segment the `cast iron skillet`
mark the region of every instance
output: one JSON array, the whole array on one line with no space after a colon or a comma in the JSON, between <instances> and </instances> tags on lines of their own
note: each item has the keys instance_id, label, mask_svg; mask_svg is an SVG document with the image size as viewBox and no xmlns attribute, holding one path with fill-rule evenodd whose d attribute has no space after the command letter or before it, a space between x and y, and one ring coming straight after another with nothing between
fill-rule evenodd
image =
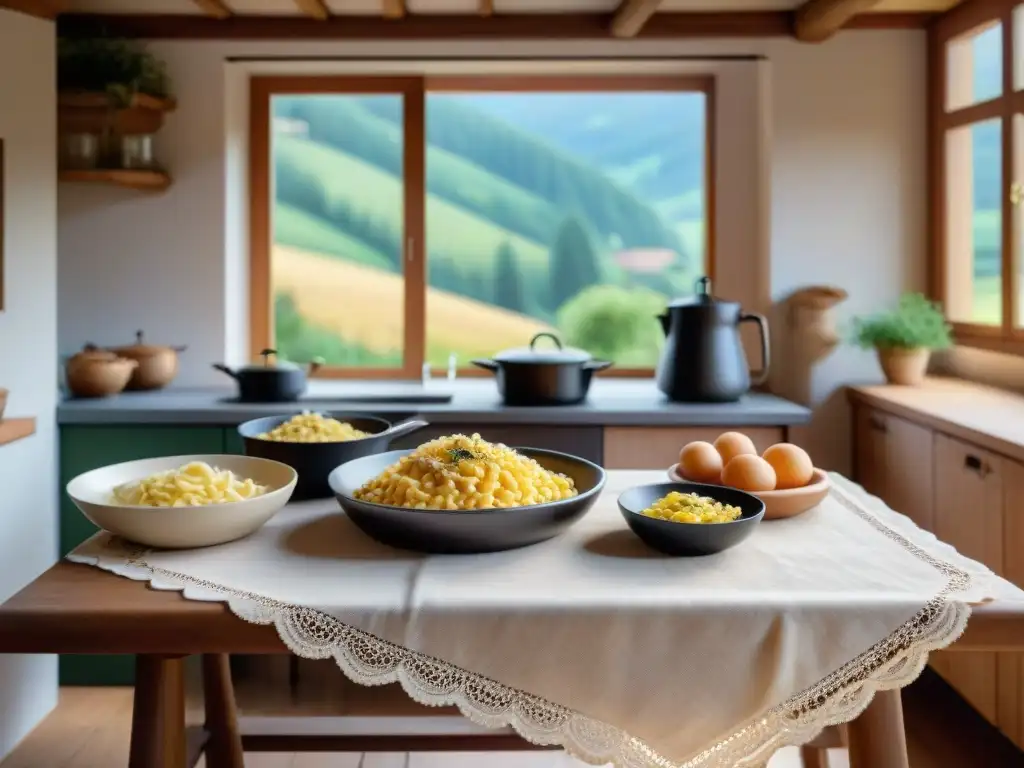
<instances>
[{"instance_id":1,"label":"cast iron skillet","mask_svg":"<svg viewBox=\"0 0 1024 768\"><path fill-rule=\"evenodd\" d=\"M514 448L518 452L537 460L543 467L572 477L579 491L577 496L565 500L530 506L472 511L423 510L363 502L353 498L353 492L411 450L392 451L350 461L331 472L328 481L339 503L352 522L370 537L384 544L413 551L442 554L466 554L502 551L538 543L558 535L584 516L596 501L605 483L605 471L599 466L583 459L560 452L531 448Z\"/></svg>"},{"instance_id":2,"label":"cast iron skillet","mask_svg":"<svg viewBox=\"0 0 1024 768\"><path fill-rule=\"evenodd\" d=\"M321 415L345 422L362 431L374 433L365 438L343 442L315 443L281 442L259 439L258 435L265 433L293 417L293 414L266 417L245 422L238 427L238 433L244 438L244 454L278 461L294 468L298 474L298 482L292 497L293 501L318 498L328 498L332 495L327 476L338 466L355 459L381 453L387 450L392 440L427 426L428 422L414 419L394 425L383 419L363 414L332 413Z\"/></svg>"}]
</instances>

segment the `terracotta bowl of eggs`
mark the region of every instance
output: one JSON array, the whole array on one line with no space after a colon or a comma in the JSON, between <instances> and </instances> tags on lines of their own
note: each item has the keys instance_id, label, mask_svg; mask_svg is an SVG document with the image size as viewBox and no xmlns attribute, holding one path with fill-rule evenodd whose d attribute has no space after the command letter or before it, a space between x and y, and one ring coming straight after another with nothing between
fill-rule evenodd
<instances>
[{"instance_id":1,"label":"terracotta bowl of eggs","mask_svg":"<svg viewBox=\"0 0 1024 768\"><path fill-rule=\"evenodd\" d=\"M695 482L736 488L754 494L766 504L764 520L781 519L797 516L813 508L823 501L829 492L830 482L825 472L814 467L810 456L801 447L788 443L780 443L770 446L760 456L753 442L747 435L737 432L725 432L712 443L701 441L691 442L682 448L678 463L669 469L668 477L675 482Z\"/></svg>"}]
</instances>

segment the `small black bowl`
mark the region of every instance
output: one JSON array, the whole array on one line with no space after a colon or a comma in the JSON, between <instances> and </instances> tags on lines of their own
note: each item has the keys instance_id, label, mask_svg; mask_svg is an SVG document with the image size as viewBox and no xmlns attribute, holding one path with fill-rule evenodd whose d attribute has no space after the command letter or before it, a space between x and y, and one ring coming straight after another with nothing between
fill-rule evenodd
<instances>
[{"instance_id":1,"label":"small black bowl","mask_svg":"<svg viewBox=\"0 0 1024 768\"><path fill-rule=\"evenodd\" d=\"M630 529L649 546L665 554L676 556L702 556L721 552L738 544L752 534L765 512L764 502L749 493L732 488L694 483L679 483L668 482L632 487L618 497L618 506ZM725 523L685 523L669 521L643 515L642 511L673 491L710 497L720 502L740 507L742 514L737 520Z\"/></svg>"},{"instance_id":2,"label":"small black bowl","mask_svg":"<svg viewBox=\"0 0 1024 768\"><path fill-rule=\"evenodd\" d=\"M473 554L510 550L538 543L557 536L583 517L595 503L605 484L606 474L600 466L581 458L554 451L530 448L514 448L521 454L533 458L546 469L572 477L579 492L575 497L548 503L517 507L460 511L415 509L360 501L352 497L355 491L411 450L392 451L351 461L335 469L328 480L340 505L352 522L366 534L381 543L401 549L436 554Z\"/></svg>"},{"instance_id":3,"label":"small black bowl","mask_svg":"<svg viewBox=\"0 0 1024 768\"><path fill-rule=\"evenodd\" d=\"M355 428L371 434L364 438L348 441L316 443L284 442L261 439L258 436L293 418L295 414L272 416L248 421L238 426L238 432L243 439L245 455L274 460L292 467L298 474L298 481L292 497L293 501L328 498L333 495L327 478L335 468L351 460L387 451L391 441L426 426L426 421L412 420L394 425L383 419L363 414L347 413L321 412L322 416L351 424Z\"/></svg>"}]
</instances>

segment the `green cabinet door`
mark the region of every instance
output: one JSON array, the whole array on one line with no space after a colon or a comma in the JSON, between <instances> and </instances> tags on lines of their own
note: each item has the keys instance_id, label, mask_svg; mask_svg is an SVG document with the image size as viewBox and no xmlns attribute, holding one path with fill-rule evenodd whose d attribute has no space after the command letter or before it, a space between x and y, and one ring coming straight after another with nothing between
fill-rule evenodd
<instances>
[{"instance_id":1,"label":"green cabinet door","mask_svg":"<svg viewBox=\"0 0 1024 768\"><path fill-rule=\"evenodd\" d=\"M77 475L103 466L132 460L182 454L216 454L225 452L224 429L217 427L121 426L115 427L70 425L60 428L60 467L61 489L60 526L60 549L63 556L96 532L97 528L85 518L64 492L65 485ZM80 656L62 656L60 663L60 682L64 685L133 685L134 658L130 656Z\"/></svg>"},{"instance_id":2,"label":"green cabinet door","mask_svg":"<svg viewBox=\"0 0 1024 768\"><path fill-rule=\"evenodd\" d=\"M224 429L224 449L225 453L232 454L245 455L243 438L239 435L237 428L233 427L229 427Z\"/></svg>"}]
</instances>

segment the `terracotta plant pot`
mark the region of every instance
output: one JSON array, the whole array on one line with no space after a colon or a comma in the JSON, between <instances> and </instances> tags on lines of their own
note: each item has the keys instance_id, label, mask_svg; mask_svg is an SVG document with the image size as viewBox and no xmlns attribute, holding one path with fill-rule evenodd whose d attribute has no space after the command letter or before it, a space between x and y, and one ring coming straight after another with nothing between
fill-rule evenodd
<instances>
[{"instance_id":1,"label":"terracotta plant pot","mask_svg":"<svg viewBox=\"0 0 1024 768\"><path fill-rule=\"evenodd\" d=\"M912 386L917 386L923 383L930 356L930 350L925 348L906 349L902 348L876 348L879 363L889 384Z\"/></svg>"}]
</instances>

